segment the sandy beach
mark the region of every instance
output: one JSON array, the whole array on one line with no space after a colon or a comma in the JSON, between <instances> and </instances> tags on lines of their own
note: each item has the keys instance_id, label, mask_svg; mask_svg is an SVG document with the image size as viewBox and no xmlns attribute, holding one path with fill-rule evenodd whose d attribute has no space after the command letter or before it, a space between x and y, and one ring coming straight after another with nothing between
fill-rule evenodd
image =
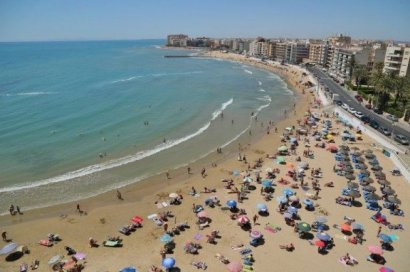
<instances>
[{"instance_id":1,"label":"sandy beach","mask_svg":"<svg viewBox=\"0 0 410 272\"><path fill-rule=\"evenodd\" d=\"M342 188L347 186L346 177L336 175L333 170L336 163L335 155L324 148L313 147L317 143L312 135L301 136L295 155L285 156L286 164L277 164L275 159L267 158L277 153L281 143L281 137L287 127L298 127L298 122L304 119L306 111L311 110L315 96L303 84L306 79L301 70L291 66L268 65L234 54L211 52L208 56L236 61L266 69L284 78L290 87L298 93L299 98L293 111L284 113L284 119L271 125L268 129L268 124L260 125L260 130L269 131L263 138L255 142L250 134L248 140L238 145L238 152L214 154L191 165L192 173L188 174L186 168L170 171L170 180L163 174L121 189L122 200L117 199L116 192L110 192L79 202L83 214L76 210L76 202L26 212L23 215L4 216L0 218L0 230L19 245L26 245L30 251L16 261L5 261L6 254L0 260L0 271L18 271L20 264L29 264L37 258L41 263L36 271L53 271L47 261L55 255L64 256L63 259L71 259L64 248L66 246L86 254L86 259L78 262L84 264L84 271L120 271L121 268L134 265L138 271L149 271L152 264L161 267L162 260L160 252L164 244L159 240L164 233L164 226L158 226L147 216L169 211L175 216L168 218L168 229L186 221L191 226L173 237L176 247L172 254L166 256L175 258L177 267L182 271L196 271L192 264L195 261L206 262L208 271L229 271L226 265L214 256L218 254L225 256L230 262L242 262L240 250L251 247L255 261L252 265L253 271L377 271L382 266L365 260L369 254L368 245L380 245L377 233L380 225L384 234L396 234L400 239L393 242L394 251L384 251L387 266L397 271L408 271L410 247L407 242L410 241L409 231L391 230L388 227L375 222L370 217L376 212L367 209L362 195L351 208L335 203L335 198L341 195ZM283 189L288 188L290 185L299 183L299 188L294 190L301 201L316 193L312 188L311 169L321 168L322 177L317 179L320 185L319 199L313 200L316 206L313 212L303 207L298 210L301 220L295 222L306 222L311 224L317 216L326 214L330 229L326 232L333 237L335 246L325 254L319 254L316 246L311 244L318 240L312 230L310 239L300 239L293 227L286 225L283 215L276 211L278 203L275 199L282 194ZM257 203L267 204L269 216L259 216L255 226L251 221L253 230L261 231L265 243L255 247L249 245L249 232L239 228L237 220L230 219L231 211L224 209L228 200L237 200L237 195L224 188L226 182L221 182L222 179L233 179L235 187L240 188L246 175L255 180L259 170L263 180L266 177L266 168L277 168L281 172L272 180L276 184L273 199L266 201L260 192L261 184L254 181L250 184L257 188L250 190L243 202L238 204L238 208L244 209L252 222L254 215L258 214ZM407 225L404 221L410 211L410 202L407 196L410 195L410 186L402 176L393 176L390 171L395 165L379 150L374 148L370 139L363 135L363 139L347 143L351 150L357 148L361 151L372 149L402 204L400 206L406 217L390 215L388 208L381 211L392 224L403 224L406 229ZM349 236L332 226L344 224L346 216L365 226L364 241L361 245L348 242ZM304 183L309 183L307 188L301 188L300 182L293 182L291 177L286 176L290 163L296 166L300 163L295 160L300 156L302 161L309 164ZM212 222L201 231L195 223L198 219L192 210L193 205L202 205ZM143 220L143 228L138 228L127 237L117 231L121 226L131 224L131 217L140 216ZM332 120L332 131L342 133L345 128L343 124L337 122L335 117L324 118L323 114L316 129L320 131L324 125L321 122L324 119ZM58 233L62 240L49 247L43 246L37 242L47 238L47 233ZM106 247L102 244L107 236L120 236L123 247ZM182 204L165 206L155 204L170 201L169 194L174 192L183 196ZM203 247L194 255L184 252L184 245L187 242L199 243ZM350 267L339 262L339 258L349 252L359 263ZM222 205L212 208L205 206L204 201L210 196L217 196ZM307 158L302 155L307 148L303 139L309 139L314 158ZM216 238L216 244L207 243L207 235L218 229L220 238ZM291 252L279 248L279 245L293 243L295 249ZM89 248L89 238L91 237L97 241L98 247ZM262 166L252 170L256 160L263 160ZM238 160L238 153L245 155L248 163ZM376 193L381 196L380 186L376 181L372 185L376 187ZM204 187L216 189L214 193L203 193ZM343 143L340 136L334 136L335 145ZM289 181L289 185L283 185L278 182L282 178ZM189 193L194 186L198 194L194 196ZM333 181L334 187L325 187L324 184ZM237 250L231 247L241 244L245 245ZM322 113L320 108L312 109L320 115ZM206 175L202 176L201 169L206 168ZM233 175L233 171L238 171L239 175ZM372 172L371 177L377 180ZM355 168L354 175L359 172ZM4 240L0 246L6 245Z\"/></svg>"}]
</instances>

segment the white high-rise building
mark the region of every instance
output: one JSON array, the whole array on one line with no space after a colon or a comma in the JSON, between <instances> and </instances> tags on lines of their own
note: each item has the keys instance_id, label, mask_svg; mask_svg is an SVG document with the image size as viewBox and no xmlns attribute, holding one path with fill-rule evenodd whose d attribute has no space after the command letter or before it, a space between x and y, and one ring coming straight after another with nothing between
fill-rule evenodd
<instances>
[{"instance_id":1,"label":"white high-rise building","mask_svg":"<svg viewBox=\"0 0 410 272\"><path fill-rule=\"evenodd\" d=\"M401 77L408 76L410 75L409 69L410 51L410 47L398 46L393 45L389 45L386 49L386 52L384 62L384 66L383 70L386 74L388 72L397 74Z\"/></svg>"}]
</instances>

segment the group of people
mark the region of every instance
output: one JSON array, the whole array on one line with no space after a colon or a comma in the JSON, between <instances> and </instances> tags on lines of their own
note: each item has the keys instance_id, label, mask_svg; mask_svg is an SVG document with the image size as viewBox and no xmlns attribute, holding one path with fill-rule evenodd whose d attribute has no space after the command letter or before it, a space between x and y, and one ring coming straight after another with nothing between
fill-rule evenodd
<instances>
[{"instance_id":1,"label":"group of people","mask_svg":"<svg viewBox=\"0 0 410 272\"><path fill-rule=\"evenodd\" d=\"M18 214L22 215L23 213L21 211L19 206L14 207L14 206L12 203L9 208L10 215L14 215Z\"/></svg>"}]
</instances>

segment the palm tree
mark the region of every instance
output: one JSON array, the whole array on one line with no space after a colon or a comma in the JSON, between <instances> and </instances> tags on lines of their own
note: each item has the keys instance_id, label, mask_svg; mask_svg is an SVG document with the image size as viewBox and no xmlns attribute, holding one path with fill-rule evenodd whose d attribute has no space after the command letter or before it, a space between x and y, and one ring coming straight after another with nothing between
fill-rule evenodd
<instances>
[{"instance_id":1,"label":"palm tree","mask_svg":"<svg viewBox=\"0 0 410 272\"><path fill-rule=\"evenodd\" d=\"M362 81L367 78L369 73L368 72L367 67L364 65L357 65L354 71L354 75L356 83L356 90L358 90L360 88L361 84Z\"/></svg>"},{"instance_id":2,"label":"palm tree","mask_svg":"<svg viewBox=\"0 0 410 272\"><path fill-rule=\"evenodd\" d=\"M373 73L371 75L370 81L373 86L374 86L375 92L375 98L377 98L373 100L373 104L377 106L379 106L380 101L379 100L381 94L383 83L384 79L385 81L385 76L383 72L383 63L381 62L377 63L376 62Z\"/></svg>"}]
</instances>

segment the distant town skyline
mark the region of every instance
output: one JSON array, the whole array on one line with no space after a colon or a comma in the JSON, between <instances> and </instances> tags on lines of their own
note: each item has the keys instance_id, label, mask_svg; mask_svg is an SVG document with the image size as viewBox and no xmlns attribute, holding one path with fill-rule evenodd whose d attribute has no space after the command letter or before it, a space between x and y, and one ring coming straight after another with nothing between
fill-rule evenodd
<instances>
[{"instance_id":1,"label":"distant town skyline","mask_svg":"<svg viewBox=\"0 0 410 272\"><path fill-rule=\"evenodd\" d=\"M220 1L214 0L202 1L174 0L133 1L129 0L118 1L98 0L77 1L73 0L39 0L35 1L23 0L19 1L0 0L0 41L48 41L71 40L110 40L133 39L165 39L168 34L184 33L190 36L205 36L217 38L232 38L236 37L249 38L260 36L271 38L323 38L340 33L358 39L410 41L410 17L407 13L410 9L410 1L402 0L383 1L379 0L343 1L297 0L293 2L260 0L250 2L242 0L230 1Z\"/></svg>"}]
</instances>

